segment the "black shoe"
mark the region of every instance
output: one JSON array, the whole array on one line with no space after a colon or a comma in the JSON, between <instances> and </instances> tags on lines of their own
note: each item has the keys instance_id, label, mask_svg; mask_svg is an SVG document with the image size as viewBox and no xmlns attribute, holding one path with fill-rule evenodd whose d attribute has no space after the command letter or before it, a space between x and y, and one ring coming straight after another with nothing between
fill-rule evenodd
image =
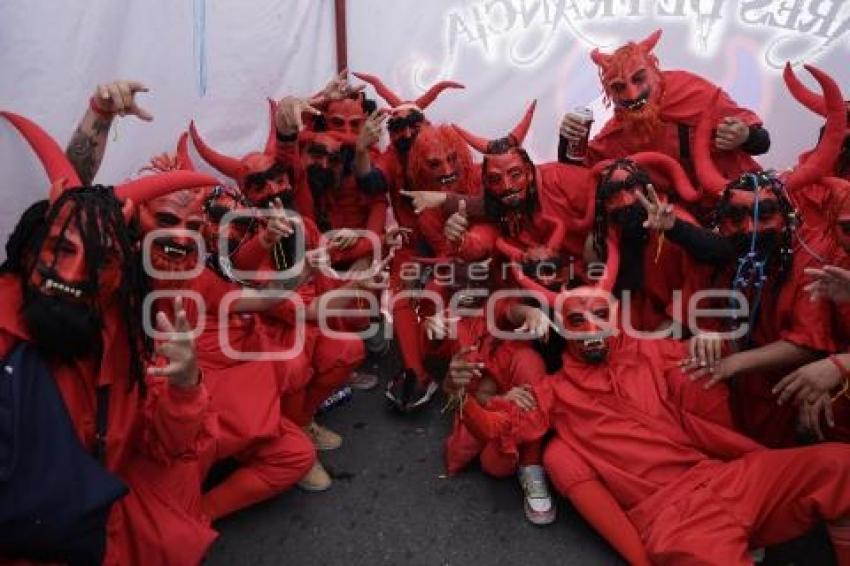
<instances>
[{"instance_id":1,"label":"black shoe","mask_svg":"<svg viewBox=\"0 0 850 566\"><path fill-rule=\"evenodd\" d=\"M421 385L414 371L408 368L394 378L389 383L385 394L388 400L390 400L397 409L404 412L410 412L420 408L426 404L432 398L438 387L435 382L429 381L427 385Z\"/></svg>"}]
</instances>

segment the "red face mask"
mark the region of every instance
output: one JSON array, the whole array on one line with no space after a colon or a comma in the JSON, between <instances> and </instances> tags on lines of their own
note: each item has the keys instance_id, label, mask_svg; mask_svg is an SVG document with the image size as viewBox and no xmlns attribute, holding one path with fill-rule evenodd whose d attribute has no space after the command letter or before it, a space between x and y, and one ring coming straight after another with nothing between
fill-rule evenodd
<instances>
[{"instance_id":1,"label":"red face mask","mask_svg":"<svg viewBox=\"0 0 850 566\"><path fill-rule=\"evenodd\" d=\"M450 126L433 127L429 126L421 129L414 142L409 155L408 168L412 184L420 190L439 191L458 193L464 193L471 164L471 154L467 145Z\"/></svg>"},{"instance_id":2,"label":"red face mask","mask_svg":"<svg viewBox=\"0 0 850 566\"><path fill-rule=\"evenodd\" d=\"M329 135L320 132L315 134L311 140L305 145L301 153L302 162L306 168L314 166L324 169L334 170L338 175L341 171L342 166L341 151L341 143Z\"/></svg>"},{"instance_id":3,"label":"red face mask","mask_svg":"<svg viewBox=\"0 0 850 566\"><path fill-rule=\"evenodd\" d=\"M282 164L276 162L274 157L261 153L251 153L242 159L242 164L246 172L241 180L240 188L247 199L256 206L265 208L276 198L280 198L284 205L291 201L293 189L287 170Z\"/></svg>"},{"instance_id":4,"label":"red face mask","mask_svg":"<svg viewBox=\"0 0 850 566\"><path fill-rule=\"evenodd\" d=\"M504 154L490 155L486 157L483 173L483 184L486 191L501 202L506 207L513 208L521 205L525 200L534 180L533 166L525 161L517 151L510 151Z\"/></svg>"},{"instance_id":5,"label":"red face mask","mask_svg":"<svg viewBox=\"0 0 850 566\"><path fill-rule=\"evenodd\" d=\"M223 234L228 243L228 251L231 255L241 244L250 232L255 223L251 212L252 208L245 202L243 197L231 189L217 190L208 197L204 206L205 218L202 228L202 232L207 250L211 253L221 253L225 251L219 249L219 244ZM225 225L225 216L230 212L239 212L240 214Z\"/></svg>"},{"instance_id":6,"label":"red face mask","mask_svg":"<svg viewBox=\"0 0 850 566\"><path fill-rule=\"evenodd\" d=\"M68 201L59 212L51 225L36 258L29 280L30 285L46 295L62 297L69 300L92 303L98 300L108 302L120 286L122 277L121 270L121 254L117 245L115 234L105 230L99 231L104 240L102 244L112 252L104 254L103 264L97 267L97 282L92 282L88 280L89 271L83 238L76 220L73 216L74 204Z\"/></svg>"},{"instance_id":7,"label":"red face mask","mask_svg":"<svg viewBox=\"0 0 850 566\"><path fill-rule=\"evenodd\" d=\"M569 355L575 359L591 363L600 363L607 357L613 332L616 309L609 294L590 288L580 288L568 292L561 300L561 323L566 333L566 348Z\"/></svg>"},{"instance_id":8,"label":"red face mask","mask_svg":"<svg viewBox=\"0 0 850 566\"><path fill-rule=\"evenodd\" d=\"M145 203L138 208L141 227L145 235L157 229L162 234L151 242L151 263L158 271L189 271L198 263L198 252L196 241L185 232L194 232L200 234L204 219L202 209L204 190L185 190L168 194Z\"/></svg>"},{"instance_id":9,"label":"red face mask","mask_svg":"<svg viewBox=\"0 0 850 566\"><path fill-rule=\"evenodd\" d=\"M422 124L425 122L425 118L421 111L412 105L404 105L393 110L391 115L387 122L387 128L389 135L391 144L403 153L407 153L412 145L421 128Z\"/></svg>"},{"instance_id":10,"label":"red face mask","mask_svg":"<svg viewBox=\"0 0 850 566\"><path fill-rule=\"evenodd\" d=\"M757 230L758 234L771 231L780 232L784 226L784 221L778 199L769 188L758 188L758 216L757 227L754 217L755 196L754 192L733 189L728 204L719 219L719 230L722 236L732 236L742 234L750 234Z\"/></svg>"},{"instance_id":11,"label":"red face mask","mask_svg":"<svg viewBox=\"0 0 850 566\"><path fill-rule=\"evenodd\" d=\"M346 134L355 135L359 134L366 117L360 100L351 99L347 99L333 101L328 104L327 109L324 114L327 130Z\"/></svg>"}]
</instances>

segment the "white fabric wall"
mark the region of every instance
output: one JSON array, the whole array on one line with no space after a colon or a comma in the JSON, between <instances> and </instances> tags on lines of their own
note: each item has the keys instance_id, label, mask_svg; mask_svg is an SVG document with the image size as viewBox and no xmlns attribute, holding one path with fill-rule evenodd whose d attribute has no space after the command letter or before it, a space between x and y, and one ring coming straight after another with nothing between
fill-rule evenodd
<instances>
[{"instance_id":1,"label":"white fabric wall","mask_svg":"<svg viewBox=\"0 0 850 566\"><path fill-rule=\"evenodd\" d=\"M465 91L447 91L427 112L434 121L456 121L480 135L498 136L510 129L533 97L540 101L527 145L537 160L554 159L560 116L575 105L593 104L599 124L605 119L597 73L587 54L593 44L613 46L663 27L665 32L657 51L663 68L689 68L725 86L739 102L760 112L774 136L773 150L762 162L777 169L794 163L797 154L814 143L820 122L786 96L777 62L785 56L823 66L850 91L846 38L839 33L850 2L801 0L431 0L348 0L349 68L379 75L402 96L412 99L438 78L452 78L468 85ZM129 118L121 120L97 180L109 185L130 175L152 155L170 149L191 117L214 147L237 155L259 147L267 129L265 97L315 92L334 72L333 0L7 0L0 2L0 107L21 113L39 122L65 146L95 84L115 78L138 79L152 88L139 101L156 116L151 125ZM8 125L0 124L0 167L4 174L0 189L0 244L25 206L46 194L46 181L28 151ZM206 5L207 87L200 97L194 33L197 5ZM710 14L716 9L704 49L698 44L699 12ZM826 18L813 20L810 9ZM768 50L779 39L779 48Z\"/></svg>"}]
</instances>

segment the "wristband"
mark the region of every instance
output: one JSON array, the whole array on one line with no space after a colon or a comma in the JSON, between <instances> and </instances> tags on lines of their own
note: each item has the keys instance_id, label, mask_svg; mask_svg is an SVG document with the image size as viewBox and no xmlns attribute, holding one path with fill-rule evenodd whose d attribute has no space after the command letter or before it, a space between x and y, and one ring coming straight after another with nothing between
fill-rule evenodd
<instances>
[{"instance_id":1,"label":"wristband","mask_svg":"<svg viewBox=\"0 0 850 566\"><path fill-rule=\"evenodd\" d=\"M90 110L100 117L110 119L114 117L115 113L104 109L97 103L95 96L91 96L89 103Z\"/></svg>"}]
</instances>

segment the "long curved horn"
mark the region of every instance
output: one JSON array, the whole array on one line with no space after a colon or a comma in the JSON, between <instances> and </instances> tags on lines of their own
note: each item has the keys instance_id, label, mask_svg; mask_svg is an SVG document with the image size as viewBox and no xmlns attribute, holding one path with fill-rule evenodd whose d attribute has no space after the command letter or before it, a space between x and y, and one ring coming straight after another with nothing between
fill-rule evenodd
<instances>
[{"instance_id":1,"label":"long curved horn","mask_svg":"<svg viewBox=\"0 0 850 566\"><path fill-rule=\"evenodd\" d=\"M414 101L414 103L420 110L424 110L433 103L436 98L445 90L450 88L463 89L466 87L462 84L454 81L442 81L434 85Z\"/></svg>"},{"instance_id":2,"label":"long curved horn","mask_svg":"<svg viewBox=\"0 0 850 566\"><path fill-rule=\"evenodd\" d=\"M177 159L181 170L190 171L195 171L194 163L192 163L188 148L188 132L183 132L178 141L176 152Z\"/></svg>"},{"instance_id":3,"label":"long curved horn","mask_svg":"<svg viewBox=\"0 0 850 566\"><path fill-rule=\"evenodd\" d=\"M353 72L352 74L356 77L372 86L378 95L382 98L392 107L396 107L404 103L404 101L384 84L381 79L374 75L363 73Z\"/></svg>"},{"instance_id":4,"label":"long curved horn","mask_svg":"<svg viewBox=\"0 0 850 566\"><path fill-rule=\"evenodd\" d=\"M641 167L663 171L672 183L674 189L681 199L687 202L694 202L698 200L700 195L696 188L694 188L687 175L680 163L668 155L657 152L641 152L628 157Z\"/></svg>"},{"instance_id":5,"label":"long curved horn","mask_svg":"<svg viewBox=\"0 0 850 566\"><path fill-rule=\"evenodd\" d=\"M547 240L547 247L557 254L562 245L566 235L566 226L562 219L554 216L546 216L546 218L552 226L552 230L548 239Z\"/></svg>"},{"instance_id":6,"label":"long curved horn","mask_svg":"<svg viewBox=\"0 0 850 566\"><path fill-rule=\"evenodd\" d=\"M711 156L710 147L712 139L713 118L715 114L716 104L721 92L718 88L709 105L703 112L695 132L693 157L697 176L703 191L718 197L722 194L729 182L718 170Z\"/></svg>"},{"instance_id":7,"label":"long curved horn","mask_svg":"<svg viewBox=\"0 0 850 566\"><path fill-rule=\"evenodd\" d=\"M242 167L240 160L221 154L214 150L206 144L197 131L194 121L190 123L189 131L195 146L202 158L219 171L225 175L232 178L237 179L241 177Z\"/></svg>"},{"instance_id":8,"label":"long curved horn","mask_svg":"<svg viewBox=\"0 0 850 566\"><path fill-rule=\"evenodd\" d=\"M806 186L831 173L840 152L847 131L847 114L842 94L838 85L828 74L817 68L809 65L805 65L806 70L813 75L822 88L827 109L825 130L822 138L815 149L809 156L806 161L791 173L786 182L786 187L790 193L798 188Z\"/></svg>"},{"instance_id":9,"label":"long curved horn","mask_svg":"<svg viewBox=\"0 0 850 566\"><path fill-rule=\"evenodd\" d=\"M486 154L489 146L489 140L485 138L476 135L453 123L450 125L458 135L469 145L474 149L483 154Z\"/></svg>"},{"instance_id":10,"label":"long curved horn","mask_svg":"<svg viewBox=\"0 0 850 566\"><path fill-rule=\"evenodd\" d=\"M510 133L514 140L517 147L521 146L529 130L537 102L535 98L528 107L523 117Z\"/></svg>"},{"instance_id":11,"label":"long curved horn","mask_svg":"<svg viewBox=\"0 0 850 566\"><path fill-rule=\"evenodd\" d=\"M499 236L495 242L495 246L498 251L510 261L515 262L521 261L524 252L523 251L506 240L503 237Z\"/></svg>"},{"instance_id":12,"label":"long curved horn","mask_svg":"<svg viewBox=\"0 0 850 566\"><path fill-rule=\"evenodd\" d=\"M116 197L121 200L131 199L136 206L163 195L176 191L216 185L220 184L216 178L209 175L190 171L173 171L154 175L145 176L116 186L114 190Z\"/></svg>"},{"instance_id":13,"label":"long curved horn","mask_svg":"<svg viewBox=\"0 0 850 566\"><path fill-rule=\"evenodd\" d=\"M591 170L591 177L595 183L591 188L592 192L583 218L573 223L570 228L584 232L588 232L593 225L596 212L595 207L596 201L595 196L602 171L607 167L612 164L614 160L610 159L596 163Z\"/></svg>"},{"instance_id":14,"label":"long curved horn","mask_svg":"<svg viewBox=\"0 0 850 566\"><path fill-rule=\"evenodd\" d=\"M57 142L39 126L27 118L8 111L0 112L19 132L29 144L39 159L47 175L51 185L51 189L49 199L53 203L61 193L64 187L78 187L83 185L78 174Z\"/></svg>"},{"instance_id":15,"label":"long curved horn","mask_svg":"<svg viewBox=\"0 0 850 566\"><path fill-rule=\"evenodd\" d=\"M786 62L785 68L783 72L783 79L791 95L801 104L813 112L825 117L827 112L826 103L823 96L811 90L802 83L793 71L790 62Z\"/></svg>"},{"instance_id":16,"label":"long curved horn","mask_svg":"<svg viewBox=\"0 0 850 566\"><path fill-rule=\"evenodd\" d=\"M651 53L655 48L662 35L662 29L658 29L653 32L647 37L637 43L640 48L646 53Z\"/></svg>"},{"instance_id":17,"label":"long curved horn","mask_svg":"<svg viewBox=\"0 0 850 566\"><path fill-rule=\"evenodd\" d=\"M270 98L268 98L269 110L269 129L265 146L264 152L266 155L274 157L276 155L277 141L277 132L275 116L276 112L276 102Z\"/></svg>"}]
</instances>

